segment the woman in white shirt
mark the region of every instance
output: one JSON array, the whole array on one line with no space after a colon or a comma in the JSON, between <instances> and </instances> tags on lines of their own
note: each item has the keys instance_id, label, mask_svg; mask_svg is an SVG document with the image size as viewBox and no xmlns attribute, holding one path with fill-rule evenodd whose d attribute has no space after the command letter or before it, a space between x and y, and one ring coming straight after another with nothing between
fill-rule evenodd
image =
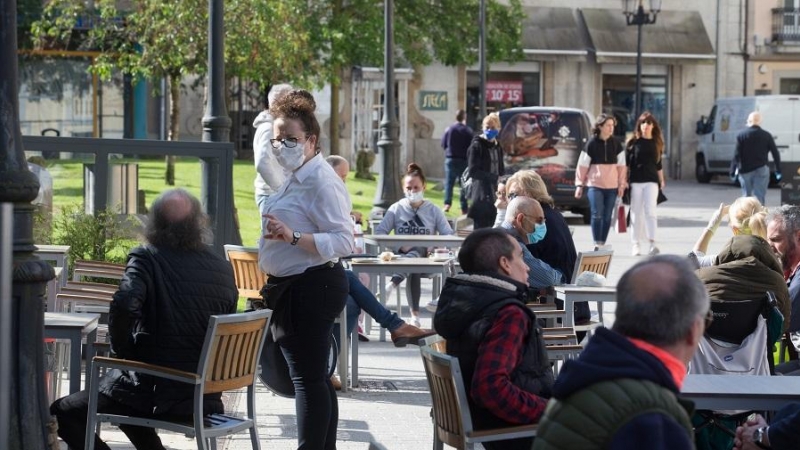
<instances>
[{"instance_id":1,"label":"woman in white shirt","mask_svg":"<svg viewBox=\"0 0 800 450\"><path fill-rule=\"evenodd\" d=\"M265 296L268 306L273 309L272 328L274 337L286 360L295 390L299 449L335 449L338 417L338 402L334 388L327 374L328 357L333 323L345 306L349 288L345 272L338 258L353 253L352 223L350 219L351 204L348 193L332 168L325 161L318 148L320 127L314 113L316 105L311 93L303 90L293 90L278 100L269 109L274 119L274 138L271 142L276 161L290 174L275 194L271 195L265 204L265 234L259 244L259 266L269 276Z\"/></svg>"}]
</instances>

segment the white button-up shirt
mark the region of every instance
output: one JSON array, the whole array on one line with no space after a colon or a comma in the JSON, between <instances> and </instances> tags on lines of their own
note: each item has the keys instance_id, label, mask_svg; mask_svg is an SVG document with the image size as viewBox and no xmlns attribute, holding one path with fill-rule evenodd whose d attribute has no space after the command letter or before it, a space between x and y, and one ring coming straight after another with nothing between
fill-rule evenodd
<instances>
[{"instance_id":1,"label":"white button-up shirt","mask_svg":"<svg viewBox=\"0 0 800 450\"><path fill-rule=\"evenodd\" d=\"M321 154L317 154L292 174L266 202L266 211L286 224L290 229L306 234L302 239L309 239L308 233L312 234L318 254L314 254L284 241L259 238L259 265L262 271L272 276L288 276L302 273L308 268L326 263L337 258L351 254L354 248L353 229L350 213L352 208L350 198L345 186L329 164L325 162Z\"/></svg>"}]
</instances>

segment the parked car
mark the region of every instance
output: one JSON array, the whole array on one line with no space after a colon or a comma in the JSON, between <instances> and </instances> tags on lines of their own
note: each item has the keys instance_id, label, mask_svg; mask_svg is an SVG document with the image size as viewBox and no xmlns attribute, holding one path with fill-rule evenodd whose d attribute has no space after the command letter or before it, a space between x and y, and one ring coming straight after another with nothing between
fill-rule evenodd
<instances>
[{"instance_id":1,"label":"parked car","mask_svg":"<svg viewBox=\"0 0 800 450\"><path fill-rule=\"evenodd\" d=\"M591 134L592 119L588 112L579 109L559 107L516 107L500 111L501 129L499 136L499 141L505 155L504 161L507 174L512 174L518 170L533 169L537 171L546 183L549 193L554 199L556 207L582 215L584 223L590 223L590 208L586 196L580 199L574 198L575 186L575 172L578 158Z\"/></svg>"},{"instance_id":2,"label":"parked car","mask_svg":"<svg viewBox=\"0 0 800 450\"><path fill-rule=\"evenodd\" d=\"M762 116L761 127L772 134L783 161L800 161L800 96L782 95L773 96L762 96L718 98L708 117L703 116L697 123L696 132L700 136L696 158L696 180L701 183L707 183L716 175L728 176L735 151L736 135L747 126L746 121L749 114L754 111L759 111ZM776 181L774 177L774 164L770 157L769 165L772 172L772 182Z\"/></svg>"}]
</instances>

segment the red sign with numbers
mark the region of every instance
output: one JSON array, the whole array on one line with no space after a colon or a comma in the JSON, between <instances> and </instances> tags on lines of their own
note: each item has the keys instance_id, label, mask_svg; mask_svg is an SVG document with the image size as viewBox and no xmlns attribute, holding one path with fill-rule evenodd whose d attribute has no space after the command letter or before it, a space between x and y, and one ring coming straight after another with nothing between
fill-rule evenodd
<instances>
[{"instance_id":1,"label":"red sign with numbers","mask_svg":"<svg viewBox=\"0 0 800 450\"><path fill-rule=\"evenodd\" d=\"M522 81L488 81L486 87L486 98L488 102L504 102L521 103L523 102L522 89Z\"/></svg>"}]
</instances>

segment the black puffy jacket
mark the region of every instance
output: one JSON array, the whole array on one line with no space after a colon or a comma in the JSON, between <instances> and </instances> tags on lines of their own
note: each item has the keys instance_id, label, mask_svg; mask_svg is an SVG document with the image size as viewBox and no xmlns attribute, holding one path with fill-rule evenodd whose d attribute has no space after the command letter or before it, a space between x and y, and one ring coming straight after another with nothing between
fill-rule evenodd
<instances>
[{"instance_id":1,"label":"black puffy jacket","mask_svg":"<svg viewBox=\"0 0 800 450\"><path fill-rule=\"evenodd\" d=\"M148 245L133 249L130 253L124 276L110 306L109 323L112 351L119 357L191 372L196 372L210 316L235 312L238 299L238 294L231 265L221 257L209 250L192 251L158 248ZM101 392L120 402L146 413L161 414L192 414L193 386L129 372L112 370L101 381ZM206 396L204 406L206 413L224 412L220 394Z\"/></svg>"}]
</instances>

